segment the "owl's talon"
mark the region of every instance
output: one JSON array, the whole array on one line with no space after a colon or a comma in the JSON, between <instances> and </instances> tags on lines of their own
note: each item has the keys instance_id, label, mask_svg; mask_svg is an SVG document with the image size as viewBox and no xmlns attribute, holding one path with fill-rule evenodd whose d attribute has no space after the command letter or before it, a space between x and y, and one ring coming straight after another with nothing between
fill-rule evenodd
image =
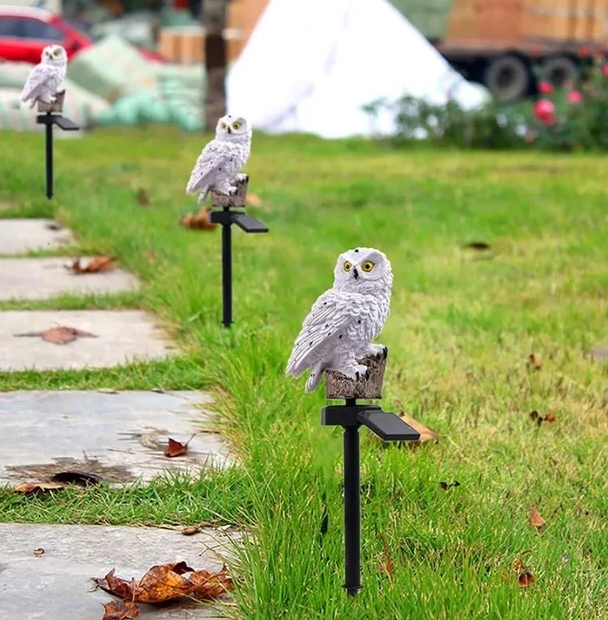
<instances>
[{"instance_id":1,"label":"owl's talon","mask_svg":"<svg viewBox=\"0 0 608 620\"><path fill-rule=\"evenodd\" d=\"M382 354L383 360L386 360L388 356L388 347L385 346L384 345Z\"/></svg>"}]
</instances>

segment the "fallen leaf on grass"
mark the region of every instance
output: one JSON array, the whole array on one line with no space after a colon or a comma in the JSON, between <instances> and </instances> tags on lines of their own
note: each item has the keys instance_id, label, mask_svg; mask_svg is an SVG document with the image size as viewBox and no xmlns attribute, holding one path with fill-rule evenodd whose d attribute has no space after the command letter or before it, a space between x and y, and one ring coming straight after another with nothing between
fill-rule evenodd
<instances>
[{"instance_id":1,"label":"fallen leaf on grass","mask_svg":"<svg viewBox=\"0 0 608 620\"><path fill-rule=\"evenodd\" d=\"M551 423L556 421L556 416L551 412L547 413L543 418L537 410L534 410L529 413L529 417L534 421L535 421L539 427L543 422L547 422Z\"/></svg>"},{"instance_id":2,"label":"fallen leaf on grass","mask_svg":"<svg viewBox=\"0 0 608 620\"><path fill-rule=\"evenodd\" d=\"M110 603L104 604L104 615L102 620L129 620L139 618L139 608L137 604L131 601L111 601Z\"/></svg>"},{"instance_id":3,"label":"fallen leaf on grass","mask_svg":"<svg viewBox=\"0 0 608 620\"><path fill-rule=\"evenodd\" d=\"M137 203L141 206L146 206L150 204L150 200L146 190L143 188L139 188L136 195Z\"/></svg>"},{"instance_id":4,"label":"fallen leaf on grass","mask_svg":"<svg viewBox=\"0 0 608 620\"><path fill-rule=\"evenodd\" d=\"M225 566L218 572L214 572L203 570L195 571L184 562L180 562L154 566L138 581L131 582L115 576L113 568L103 579L96 578L92 580L102 589L121 598L138 603L154 604L187 596L203 600L216 599L228 590L232 589L233 583ZM184 573L192 573L186 578Z\"/></svg>"},{"instance_id":5,"label":"fallen leaf on grass","mask_svg":"<svg viewBox=\"0 0 608 620\"><path fill-rule=\"evenodd\" d=\"M540 370L542 367L541 363L536 357L533 353L529 355L528 361L527 363L528 367L532 368L536 370Z\"/></svg>"},{"instance_id":6,"label":"fallen leaf on grass","mask_svg":"<svg viewBox=\"0 0 608 620\"><path fill-rule=\"evenodd\" d=\"M62 484L58 483L41 483L24 483L16 485L13 490L18 493L29 494L47 492L59 490L62 490L66 487Z\"/></svg>"},{"instance_id":7,"label":"fallen leaf on grass","mask_svg":"<svg viewBox=\"0 0 608 620\"><path fill-rule=\"evenodd\" d=\"M38 548L33 551L35 557L40 557L45 553L45 549L43 548Z\"/></svg>"},{"instance_id":8,"label":"fallen leaf on grass","mask_svg":"<svg viewBox=\"0 0 608 620\"><path fill-rule=\"evenodd\" d=\"M529 568L523 561L521 557L517 557L513 563L513 567L514 571L518 574L518 581L520 588L525 588L529 586L534 583L535 579L531 572Z\"/></svg>"},{"instance_id":9,"label":"fallen leaf on grass","mask_svg":"<svg viewBox=\"0 0 608 620\"><path fill-rule=\"evenodd\" d=\"M394 574L395 564L391 557L389 552L389 548L385 537L381 534L381 539L383 550L383 559L380 563L379 567L382 572L385 573L391 583L395 582L394 581Z\"/></svg>"},{"instance_id":10,"label":"fallen leaf on grass","mask_svg":"<svg viewBox=\"0 0 608 620\"><path fill-rule=\"evenodd\" d=\"M425 426L407 414L404 410L400 402L396 403L400 410L399 417L420 434L419 440L411 442L407 442L408 444L419 445L428 441L439 442L439 436L437 432L430 428Z\"/></svg>"},{"instance_id":11,"label":"fallen leaf on grass","mask_svg":"<svg viewBox=\"0 0 608 620\"><path fill-rule=\"evenodd\" d=\"M180 224L191 229L202 230L212 230L216 228L217 224L211 222L209 216L210 212L208 208L204 207L197 213L188 213L180 220Z\"/></svg>"},{"instance_id":12,"label":"fallen leaf on grass","mask_svg":"<svg viewBox=\"0 0 608 620\"><path fill-rule=\"evenodd\" d=\"M168 439L168 444L164 451L164 455L169 458L185 455L187 452L189 444L196 434L193 434L188 441L184 444L171 438Z\"/></svg>"},{"instance_id":13,"label":"fallen leaf on grass","mask_svg":"<svg viewBox=\"0 0 608 620\"><path fill-rule=\"evenodd\" d=\"M42 332L32 332L20 334L16 334L15 337L40 337L47 342L60 345L64 345L77 339L83 337L89 337L96 338L97 336L91 333L79 330L75 328L64 326L59 326L50 328Z\"/></svg>"},{"instance_id":14,"label":"fallen leaf on grass","mask_svg":"<svg viewBox=\"0 0 608 620\"><path fill-rule=\"evenodd\" d=\"M116 257L108 255L100 255L102 256L97 256L91 259L87 262L83 262L81 258L76 259L72 264L70 268L76 275L85 274L100 273L110 271L116 268Z\"/></svg>"},{"instance_id":15,"label":"fallen leaf on grass","mask_svg":"<svg viewBox=\"0 0 608 620\"><path fill-rule=\"evenodd\" d=\"M454 487L460 486L460 482L456 480L455 481L450 483L441 481L439 484L443 490L447 490Z\"/></svg>"},{"instance_id":16,"label":"fallen leaf on grass","mask_svg":"<svg viewBox=\"0 0 608 620\"><path fill-rule=\"evenodd\" d=\"M531 526L536 527L539 531L545 523L545 521L536 508L532 507L529 514L529 522Z\"/></svg>"},{"instance_id":17,"label":"fallen leaf on grass","mask_svg":"<svg viewBox=\"0 0 608 620\"><path fill-rule=\"evenodd\" d=\"M263 204L261 199L258 195L254 194L247 193L245 202L247 206L259 207Z\"/></svg>"}]
</instances>

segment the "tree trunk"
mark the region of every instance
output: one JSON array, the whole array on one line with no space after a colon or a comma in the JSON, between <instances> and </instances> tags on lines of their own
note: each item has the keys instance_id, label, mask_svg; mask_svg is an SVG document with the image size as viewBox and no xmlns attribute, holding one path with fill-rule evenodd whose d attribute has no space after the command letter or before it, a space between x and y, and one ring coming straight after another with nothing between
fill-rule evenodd
<instances>
[{"instance_id":1,"label":"tree trunk","mask_svg":"<svg viewBox=\"0 0 608 620\"><path fill-rule=\"evenodd\" d=\"M203 0L203 25L205 29L205 58L207 85L204 105L205 129L213 132L219 118L226 114L226 88L225 84L227 59L226 47L223 35L226 19L227 0Z\"/></svg>"}]
</instances>

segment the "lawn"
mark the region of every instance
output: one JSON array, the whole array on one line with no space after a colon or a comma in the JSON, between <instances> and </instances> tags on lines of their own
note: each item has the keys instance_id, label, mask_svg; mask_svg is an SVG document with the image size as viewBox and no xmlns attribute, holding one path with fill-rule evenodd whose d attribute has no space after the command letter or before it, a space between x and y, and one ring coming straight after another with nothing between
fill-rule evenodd
<instances>
[{"instance_id":1,"label":"lawn","mask_svg":"<svg viewBox=\"0 0 608 620\"><path fill-rule=\"evenodd\" d=\"M608 201L606 157L416 150L398 152L372 142L254 136L249 187L264 203L250 211L270 226L270 235L234 234L235 326L229 331L221 326L220 232L189 231L178 225L178 218L197 204L183 193L186 179L205 139L164 130L100 131L83 140L56 141L56 198L45 199L42 136L1 133L0 202L5 216L54 216L77 232L78 244L70 253L112 253L143 280L142 293L116 298L59 299L54 307L144 307L156 313L176 340L180 353L175 360L102 371L0 374L0 390L52 388L209 389L216 395L219 424L242 459L242 467L194 479L162 478L147 488L76 490L45 498L22 497L0 489L0 521L185 524L207 521L238 524L253 534L233 568L239 577L232 614L252 620L437 620L608 619L608 362L593 360L588 351L608 344ZM363 588L352 601L342 592L342 547L341 432L319 425L324 390L304 395L304 381L285 378L284 367L300 324L316 297L330 285L337 254L356 245L377 246L391 259L395 276L391 315L379 340L391 350L382 404L386 410L404 410L439 433L440 442L413 447L386 446L362 430ZM517 557L536 579L527 589L518 585ZM547 521L540 532L527 521L533 505ZM144 208L134 198L139 187L147 189L152 205ZM555 422L534 423L529 412L554 413ZM463 249L472 240L490 244L487 251ZM324 511L329 515L329 530L321 534ZM540 362L540 370L527 364L530 353Z\"/></svg>"}]
</instances>

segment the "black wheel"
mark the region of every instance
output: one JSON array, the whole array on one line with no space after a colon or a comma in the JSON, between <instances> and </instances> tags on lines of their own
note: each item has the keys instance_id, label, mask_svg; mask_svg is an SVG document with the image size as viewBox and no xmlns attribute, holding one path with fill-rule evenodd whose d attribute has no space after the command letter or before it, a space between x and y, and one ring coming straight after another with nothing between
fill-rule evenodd
<instances>
[{"instance_id":1,"label":"black wheel","mask_svg":"<svg viewBox=\"0 0 608 620\"><path fill-rule=\"evenodd\" d=\"M494 96L500 101L513 101L523 97L528 93L530 82L530 73L527 65L522 59L517 56L508 54L494 58L489 63L484 73L484 83Z\"/></svg>"},{"instance_id":2,"label":"black wheel","mask_svg":"<svg viewBox=\"0 0 608 620\"><path fill-rule=\"evenodd\" d=\"M541 79L550 83L556 87L561 87L567 82L572 82L572 84L576 84L580 76L580 69L577 63L567 56L553 56L548 58L542 63L541 72Z\"/></svg>"}]
</instances>

